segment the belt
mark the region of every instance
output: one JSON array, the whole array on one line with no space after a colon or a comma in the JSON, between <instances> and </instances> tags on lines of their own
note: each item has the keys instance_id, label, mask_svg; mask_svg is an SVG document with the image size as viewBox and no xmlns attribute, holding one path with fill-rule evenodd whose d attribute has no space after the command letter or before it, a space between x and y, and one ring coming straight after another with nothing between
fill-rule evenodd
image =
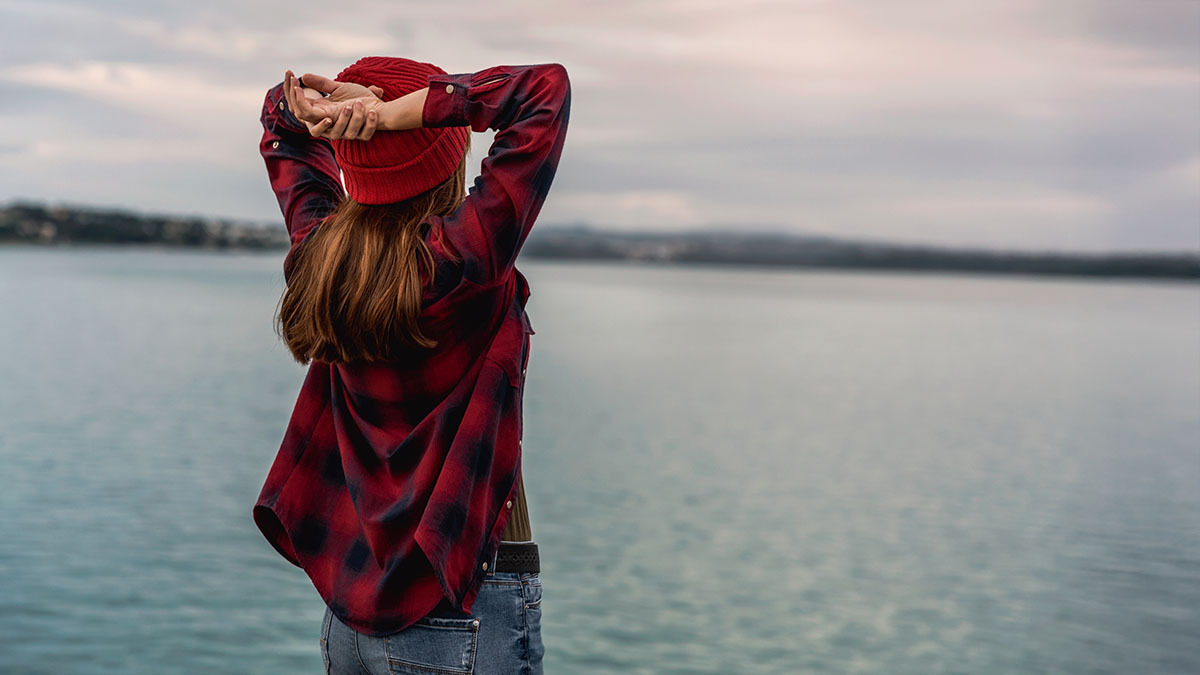
<instances>
[{"instance_id":1,"label":"belt","mask_svg":"<svg viewBox=\"0 0 1200 675\"><path fill-rule=\"evenodd\" d=\"M496 572L538 573L540 569L538 549L536 542L512 542L502 541L497 550L492 570Z\"/></svg>"}]
</instances>

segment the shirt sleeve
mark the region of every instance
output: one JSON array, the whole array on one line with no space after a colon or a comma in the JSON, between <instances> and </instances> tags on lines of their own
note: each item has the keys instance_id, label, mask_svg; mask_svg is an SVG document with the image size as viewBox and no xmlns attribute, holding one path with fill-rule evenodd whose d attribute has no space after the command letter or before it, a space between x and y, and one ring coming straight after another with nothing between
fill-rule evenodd
<instances>
[{"instance_id":1,"label":"shirt sleeve","mask_svg":"<svg viewBox=\"0 0 1200 675\"><path fill-rule=\"evenodd\" d=\"M558 165L568 125L571 93L567 72L561 64L553 63L518 66L497 66L473 73L429 75L429 89L422 113L424 127L468 126L477 133L491 128L497 132L463 206L443 220L443 235L464 259L466 278L485 284L507 277L547 196Z\"/></svg>"},{"instance_id":2,"label":"shirt sleeve","mask_svg":"<svg viewBox=\"0 0 1200 675\"><path fill-rule=\"evenodd\" d=\"M260 142L260 152L265 162L271 187L275 194L284 219L291 243L283 264L285 279L289 277L294 258L299 246L321 220L331 212L342 198L344 192L332 146L328 140L311 136L306 127L288 108L282 82L269 89L265 97L261 117L263 132Z\"/></svg>"}]
</instances>

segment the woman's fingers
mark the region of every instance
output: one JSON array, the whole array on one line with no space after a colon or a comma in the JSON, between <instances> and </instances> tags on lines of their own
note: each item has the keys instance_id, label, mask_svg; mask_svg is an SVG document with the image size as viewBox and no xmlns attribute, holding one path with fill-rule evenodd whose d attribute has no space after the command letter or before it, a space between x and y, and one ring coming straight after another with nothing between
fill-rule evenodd
<instances>
[{"instance_id":1,"label":"woman's fingers","mask_svg":"<svg viewBox=\"0 0 1200 675\"><path fill-rule=\"evenodd\" d=\"M323 76L310 73L305 73L300 77L301 84L317 90L323 93L332 93L339 83Z\"/></svg>"},{"instance_id":2,"label":"woman's fingers","mask_svg":"<svg viewBox=\"0 0 1200 675\"><path fill-rule=\"evenodd\" d=\"M312 107L300 89L300 84L298 80L292 72L288 69L284 88L288 106L294 116L304 121L314 122L318 120L312 114Z\"/></svg>"},{"instance_id":3,"label":"woman's fingers","mask_svg":"<svg viewBox=\"0 0 1200 675\"><path fill-rule=\"evenodd\" d=\"M341 110L329 131L329 137L337 139L344 138L346 129L351 117L350 105L345 105Z\"/></svg>"},{"instance_id":4,"label":"woman's fingers","mask_svg":"<svg viewBox=\"0 0 1200 675\"><path fill-rule=\"evenodd\" d=\"M314 92L311 96L292 71L286 70L283 89L287 105L295 117L309 124L315 123L327 116L329 112L323 98Z\"/></svg>"},{"instance_id":5,"label":"woman's fingers","mask_svg":"<svg viewBox=\"0 0 1200 675\"><path fill-rule=\"evenodd\" d=\"M321 136L329 139L356 140L369 140L374 134L377 129L378 119L378 113L373 110L367 112L360 102L343 106L341 113L334 119L327 118L313 130L314 135L319 132Z\"/></svg>"},{"instance_id":6,"label":"woman's fingers","mask_svg":"<svg viewBox=\"0 0 1200 675\"><path fill-rule=\"evenodd\" d=\"M317 137L328 137L328 129L333 125L333 120L329 118L324 118L322 121L310 127L310 135Z\"/></svg>"},{"instance_id":7,"label":"woman's fingers","mask_svg":"<svg viewBox=\"0 0 1200 675\"><path fill-rule=\"evenodd\" d=\"M377 111L373 109L367 115L363 130L359 137L362 140L370 140L374 133L375 132L378 120L378 115Z\"/></svg>"},{"instance_id":8,"label":"woman's fingers","mask_svg":"<svg viewBox=\"0 0 1200 675\"><path fill-rule=\"evenodd\" d=\"M287 107L295 112L294 99L292 94L294 83L294 76L290 70L286 70L284 79L283 90Z\"/></svg>"},{"instance_id":9,"label":"woman's fingers","mask_svg":"<svg viewBox=\"0 0 1200 675\"><path fill-rule=\"evenodd\" d=\"M308 72L302 78L298 77L289 69L285 71L284 88L286 103L296 117L306 123L312 136L334 139L348 139L369 140L377 129L379 115L376 109L367 110L366 104L359 99L340 106L335 113L331 111L333 104L326 99L309 97L304 87L327 92L337 87L338 82ZM321 104L314 106L314 101ZM378 88L371 86L372 91Z\"/></svg>"},{"instance_id":10,"label":"woman's fingers","mask_svg":"<svg viewBox=\"0 0 1200 675\"><path fill-rule=\"evenodd\" d=\"M355 139L359 137L362 131L366 116L361 101L355 101L351 104L352 112L344 132L347 139Z\"/></svg>"},{"instance_id":11,"label":"woman's fingers","mask_svg":"<svg viewBox=\"0 0 1200 675\"><path fill-rule=\"evenodd\" d=\"M318 121L325 116L325 113L319 110L313 105L312 101L300 88L297 83L292 89L292 109L294 114L300 119L312 122Z\"/></svg>"}]
</instances>

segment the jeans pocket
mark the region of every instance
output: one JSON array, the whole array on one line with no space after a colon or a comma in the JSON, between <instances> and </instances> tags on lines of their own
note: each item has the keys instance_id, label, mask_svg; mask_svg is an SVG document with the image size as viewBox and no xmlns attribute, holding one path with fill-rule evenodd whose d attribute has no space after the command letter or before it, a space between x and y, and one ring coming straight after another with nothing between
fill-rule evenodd
<instances>
[{"instance_id":1,"label":"jeans pocket","mask_svg":"<svg viewBox=\"0 0 1200 675\"><path fill-rule=\"evenodd\" d=\"M542 597L542 583L538 573L526 573L521 575L522 581L525 609L540 608Z\"/></svg>"},{"instance_id":2,"label":"jeans pocket","mask_svg":"<svg viewBox=\"0 0 1200 675\"><path fill-rule=\"evenodd\" d=\"M471 617L458 618L431 616L425 616L401 632L385 637L385 649L390 672L394 674L426 675L430 674L445 675L473 675L478 644L479 619Z\"/></svg>"},{"instance_id":3,"label":"jeans pocket","mask_svg":"<svg viewBox=\"0 0 1200 675\"><path fill-rule=\"evenodd\" d=\"M333 615L330 609L326 607L325 614L323 619L320 637L320 646L325 675L330 675L331 669L331 663L328 643Z\"/></svg>"}]
</instances>

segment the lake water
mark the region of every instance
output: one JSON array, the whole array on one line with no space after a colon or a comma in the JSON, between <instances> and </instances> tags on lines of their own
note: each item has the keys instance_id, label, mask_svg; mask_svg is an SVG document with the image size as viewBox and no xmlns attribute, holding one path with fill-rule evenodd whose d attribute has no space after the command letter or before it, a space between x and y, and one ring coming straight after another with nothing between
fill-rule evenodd
<instances>
[{"instance_id":1,"label":"lake water","mask_svg":"<svg viewBox=\"0 0 1200 675\"><path fill-rule=\"evenodd\" d=\"M525 472L533 533L541 548L547 673L1200 673L1200 284L559 263L530 260L519 265L533 287L528 309L534 327L526 397ZM275 553L252 525L251 509L281 438L304 373L276 340L270 320L282 288L281 255L10 247L0 251L0 670L14 673L318 673L321 601L303 573Z\"/></svg>"}]
</instances>

